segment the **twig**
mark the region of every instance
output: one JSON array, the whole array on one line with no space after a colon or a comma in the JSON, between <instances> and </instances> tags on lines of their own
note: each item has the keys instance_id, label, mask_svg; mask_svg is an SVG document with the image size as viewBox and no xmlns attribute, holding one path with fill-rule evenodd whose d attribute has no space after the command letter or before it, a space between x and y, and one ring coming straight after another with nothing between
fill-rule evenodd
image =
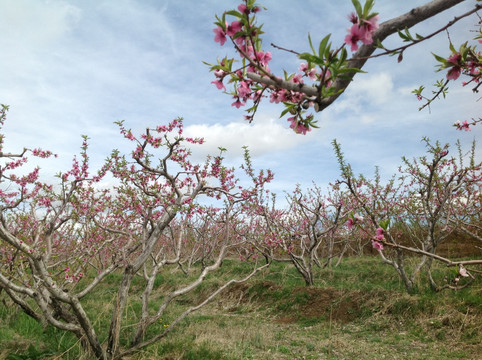
<instances>
[{"instance_id":1,"label":"twig","mask_svg":"<svg viewBox=\"0 0 482 360\"><path fill-rule=\"evenodd\" d=\"M271 43L271 46L277 49L288 52L292 53L296 55L299 55L302 54L293 50L288 49L278 46L273 43Z\"/></svg>"}]
</instances>

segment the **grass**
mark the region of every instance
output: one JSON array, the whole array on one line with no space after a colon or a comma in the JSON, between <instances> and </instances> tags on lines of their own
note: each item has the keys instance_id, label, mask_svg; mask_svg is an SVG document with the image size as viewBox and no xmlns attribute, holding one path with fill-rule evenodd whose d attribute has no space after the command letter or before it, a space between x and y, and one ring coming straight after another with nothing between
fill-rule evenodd
<instances>
[{"instance_id":1,"label":"grass","mask_svg":"<svg viewBox=\"0 0 482 360\"><path fill-rule=\"evenodd\" d=\"M346 258L338 268L318 269L316 286L307 288L301 278L289 264L275 263L264 273L248 283L232 286L211 303L187 318L162 341L128 358L132 360L161 359L229 359L421 359L477 359L482 350L482 288L480 279L464 290L434 293L421 281L416 293L408 295L391 267L382 264L376 257ZM82 354L76 338L51 327L44 328L11 305L1 293L0 298L7 306L0 305L0 359L80 359ZM225 261L221 271L209 278L192 293L176 302L168 314L150 332L158 332L186 307L195 304L228 278L249 271L247 264L236 261ZM108 330L115 288L122 276L114 273L103 286L85 300L87 311L91 314L98 332L104 341ZM180 270L172 268L156 280L157 304L170 286L188 281ZM125 312L126 327L138 321L136 313L140 305L137 297L133 296ZM133 284L133 290L142 288L143 280L138 277ZM444 268L439 268L440 276L444 276ZM122 342L129 342L126 335Z\"/></svg>"}]
</instances>

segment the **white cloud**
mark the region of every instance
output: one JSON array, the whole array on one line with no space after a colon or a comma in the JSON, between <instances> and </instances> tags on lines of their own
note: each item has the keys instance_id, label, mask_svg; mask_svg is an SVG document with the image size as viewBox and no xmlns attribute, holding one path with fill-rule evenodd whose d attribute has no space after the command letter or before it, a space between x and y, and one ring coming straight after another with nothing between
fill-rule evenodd
<instances>
[{"instance_id":1,"label":"white cloud","mask_svg":"<svg viewBox=\"0 0 482 360\"><path fill-rule=\"evenodd\" d=\"M199 149L192 147L196 150L196 154L202 153L203 155L220 153L218 147L226 148L230 156L240 156L243 152L242 146L248 146L252 156L260 156L265 154L288 150L301 144L310 141L311 136L295 135L292 130L287 127L279 120L269 116L260 114L252 124L241 120L237 122L232 122L224 124L217 123L212 125L206 124L190 125L185 128L184 134L189 137L201 137L205 139L205 143Z\"/></svg>"},{"instance_id":2,"label":"white cloud","mask_svg":"<svg viewBox=\"0 0 482 360\"><path fill-rule=\"evenodd\" d=\"M4 40L16 45L21 39L21 46L30 48L43 46L59 38L71 29L73 24L77 22L81 14L81 10L73 5L62 1L51 2L45 1L19 0L13 1L4 1L0 3L0 12L2 15L2 20L0 23L0 31Z\"/></svg>"},{"instance_id":3,"label":"white cloud","mask_svg":"<svg viewBox=\"0 0 482 360\"><path fill-rule=\"evenodd\" d=\"M346 91L347 97L347 101L361 101L370 105L379 106L391 101L394 94L393 89L393 83L391 75L385 72L380 73L366 74L358 74L356 79Z\"/></svg>"}]
</instances>

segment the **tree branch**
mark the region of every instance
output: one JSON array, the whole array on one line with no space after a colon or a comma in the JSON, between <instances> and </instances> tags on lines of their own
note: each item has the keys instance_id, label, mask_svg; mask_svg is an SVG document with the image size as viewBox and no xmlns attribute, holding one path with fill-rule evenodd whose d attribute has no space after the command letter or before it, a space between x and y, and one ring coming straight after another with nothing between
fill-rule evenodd
<instances>
[{"instance_id":1,"label":"tree branch","mask_svg":"<svg viewBox=\"0 0 482 360\"><path fill-rule=\"evenodd\" d=\"M352 58L347 63L348 68L362 69L366 62L377 49L376 45L379 41L381 42L389 36L397 32L406 28L410 28L417 24L426 20L466 0L434 0L429 3L413 9L409 12L380 24L378 30L373 33L373 43L368 45L362 45ZM271 78L248 72L247 77L256 82L275 87L304 93L309 97L316 97L318 94L318 88L302 84L297 84L279 79L275 81ZM349 85L356 73L349 73L343 78L338 78L333 84L337 94L321 99L318 104L320 111L332 104L344 91ZM482 8L481 4L477 4L476 9Z\"/></svg>"}]
</instances>

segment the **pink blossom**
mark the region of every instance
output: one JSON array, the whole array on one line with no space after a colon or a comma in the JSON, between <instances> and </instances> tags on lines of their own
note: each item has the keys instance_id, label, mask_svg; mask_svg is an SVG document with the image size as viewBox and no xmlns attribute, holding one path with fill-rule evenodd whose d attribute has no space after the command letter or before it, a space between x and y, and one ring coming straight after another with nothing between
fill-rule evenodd
<instances>
[{"instance_id":1,"label":"pink blossom","mask_svg":"<svg viewBox=\"0 0 482 360\"><path fill-rule=\"evenodd\" d=\"M360 27L358 24L354 24L351 28L348 29L349 33L345 38L345 42L346 44L351 46L351 51L355 51L358 50L358 41L362 40L363 37L364 39L364 32Z\"/></svg>"},{"instance_id":2,"label":"pink blossom","mask_svg":"<svg viewBox=\"0 0 482 360\"><path fill-rule=\"evenodd\" d=\"M378 24L379 16L377 15L367 20L363 20L362 28L365 30L365 35L362 41L365 44L370 44L373 42L372 35L374 31L378 29L379 25Z\"/></svg>"},{"instance_id":3,"label":"pink blossom","mask_svg":"<svg viewBox=\"0 0 482 360\"><path fill-rule=\"evenodd\" d=\"M243 52L249 56L253 55L254 49L252 45L243 44L245 45L242 48ZM244 57L244 54L239 54L243 57Z\"/></svg>"},{"instance_id":4,"label":"pink blossom","mask_svg":"<svg viewBox=\"0 0 482 360\"><path fill-rule=\"evenodd\" d=\"M363 216L360 215L356 213L354 215L355 220L360 221L358 222L363 222L364 219Z\"/></svg>"},{"instance_id":5,"label":"pink blossom","mask_svg":"<svg viewBox=\"0 0 482 360\"><path fill-rule=\"evenodd\" d=\"M38 204L41 206L50 207L51 205L51 200L49 198L45 197L40 199L39 198Z\"/></svg>"},{"instance_id":6,"label":"pink blossom","mask_svg":"<svg viewBox=\"0 0 482 360\"><path fill-rule=\"evenodd\" d=\"M471 75L479 75L480 71L480 67L478 63L472 60L468 62L467 61L467 66Z\"/></svg>"},{"instance_id":7,"label":"pink blossom","mask_svg":"<svg viewBox=\"0 0 482 360\"><path fill-rule=\"evenodd\" d=\"M470 131L470 126L467 120L466 120L462 123L459 122L461 121L456 121L454 124L455 127L456 125L457 130L461 130Z\"/></svg>"},{"instance_id":8,"label":"pink blossom","mask_svg":"<svg viewBox=\"0 0 482 360\"><path fill-rule=\"evenodd\" d=\"M267 66L269 62L272 58L272 53L270 52L266 52L260 51L256 53L256 58L262 65Z\"/></svg>"},{"instance_id":9,"label":"pink blossom","mask_svg":"<svg viewBox=\"0 0 482 360\"><path fill-rule=\"evenodd\" d=\"M293 76L291 80L293 83L302 84L303 82L302 77L301 79L302 75L301 74L297 74Z\"/></svg>"},{"instance_id":10,"label":"pink blossom","mask_svg":"<svg viewBox=\"0 0 482 360\"><path fill-rule=\"evenodd\" d=\"M125 137L130 140L135 140L135 138L131 131L130 130L126 133Z\"/></svg>"},{"instance_id":11,"label":"pink blossom","mask_svg":"<svg viewBox=\"0 0 482 360\"><path fill-rule=\"evenodd\" d=\"M278 90L276 90L272 92L270 96L270 102L278 104L282 101L282 91Z\"/></svg>"},{"instance_id":12,"label":"pink blossom","mask_svg":"<svg viewBox=\"0 0 482 360\"><path fill-rule=\"evenodd\" d=\"M354 225L354 220L352 218L348 218L347 223L348 230L352 230L352 229Z\"/></svg>"},{"instance_id":13,"label":"pink blossom","mask_svg":"<svg viewBox=\"0 0 482 360\"><path fill-rule=\"evenodd\" d=\"M358 18L356 14L357 13L352 12L348 17L349 21L354 24L358 23Z\"/></svg>"},{"instance_id":14,"label":"pink blossom","mask_svg":"<svg viewBox=\"0 0 482 360\"><path fill-rule=\"evenodd\" d=\"M233 36L237 33L241 31L242 27L242 23L239 21L233 21L228 27L227 25L226 33L227 35L232 37Z\"/></svg>"},{"instance_id":15,"label":"pink blossom","mask_svg":"<svg viewBox=\"0 0 482 360\"><path fill-rule=\"evenodd\" d=\"M457 53L455 53L448 57L447 62L449 62L455 65L458 65L461 59L461 54Z\"/></svg>"},{"instance_id":16,"label":"pink blossom","mask_svg":"<svg viewBox=\"0 0 482 360\"><path fill-rule=\"evenodd\" d=\"M216 81L212 81L211 83L216 85L217 88L221 90L222 89L226 90L225 86L222 81L223 80L214 80Z\"/></svg>"},{"instance_id":17,"label":"pink blossom","mask_svg":"<svg viewBox=\"0 0 482 360\"><path fill-rule=\"evenodd\" d=\"M240 107L245 105L245 103L241 102L239 98L240 97L235 97L237 100L233 103L230 105L234 106L239 109Z\"/></svg>"},{"instance_id":18,"label":"pink blossom","mask_svg":"<svg viewBox=\"0 0 482 360\"><path fill-rule=\"evenodd\" d=\"M307 73L307 77L308 76L310 80L314 81L317 80L317 75L318 75L316 70L317 69L313 68ZM326 71L327 76L329 73L329 71Z\"/></svg>"},{"instance_id":19,"label":"pink blossom","mask_svg":"<svg viewBox=\"0 0 482 360\"><path fill-rule=\"evenodd\" d=\"M297 124L296 117L291 117L286 120L291 123L290 126L293 129L296 125Z\"/></svg>"},{"instance_id":20,"label":"pink blossom","mask_svg":"<svg viewBox=\"0 0 482 360\"><path fill-rule=\"evenodd\" d=\"M246 5L245 4L241 4L238 6L238 10L242 13L249 14L249 11Z\"/></svg>"},{"instance_id":21,"label":"pink blossom","mask_svg":"<svg viewBox=\"0 0 482 360\"><path fill-rule=\"evenodd\" d=\"M469 277L469 275L467 271L463 265L460 265L459 268L459 275L461 275L463 277Z\"/></svg>"},{"instance_id":22,"label":"pink blossom","mask_svg":"<svg viewBox=\"0 0 482 360\"><path fill-rule=\"evenodd\" d=\"M302 63L299 68L300 73L301 72L311 80L313 81L317 80L318 76L316 68L308 68L308 64L306 63Z\"/></svg>"},{"instance_id":23,"label":"pink blossom","mask_svg":"<svg viewBox=\"0 0 482 360\"><path fill-rule=\"evenodd\" d=\"M213 29L213 32L215 32L215 42L219 42L222 47L226 41L227 40L225 31L220 27L218 26L217 28Z\"/></svg>"},{"instance_id":24,"label":"pink blossom","mask_svg":"<svg viewBox=\"0 0 482 360\"><path fill-rule=\"evenodd\" d=\"M244 36L239 36L233 41L235 41L237 45L241 48L245 48L246 46L246 37Z\"/></svg>"},{"instance_id":25,"label":"pink blossom","mask_svg":"<svg viewBox=\"0 0 482 360\"><path fill-rule=\"evenodd\" d=\"M457 80L461 73L461 70L459 66L452 66L454 67L450 68L446 76L447 79L450 80Z\"/></svg>"},{"instance_id":26,"label":"pink blossom","mask_svg":"<svg viewBox=\"0 0 482 360\"><path fill-rule=\"evenodd\" d=\"M47 158L51 156L52 154L52 152L47 150L46 151L39 149L35 149L31 151L34 156L37 156L43 158ZM57 155L54 156L57 157Z\"/></svg>"},{"instance_id":27,"label":"pink blossom","mask_svg":"<svg viewBox=\"0 0 482 360\"><path fill-rule=\"evenodd\" d=\"M311 131L311 128L309 128L305 126L296 120L296 117L291 117L286 120L290 122L291 122L290 127L295 133L300 134L306 135L307 132Z\"/></svg>"},{"instance_id":28,"label":"pink blossom","mask_svg":"<svg viewBox=\"0 0 482 360\"><path fill-rule=\"evenodd\" d=\"M372 240L372 247L378 251L379 251L383 250L383 244L381 242L374 240Z\"/></svg>"},{"instance_id":29,"label":"pink blossom","mask_svg":"<svg viewBox=\"0 0 482 360\"><path fill-rule=\"evenodd\" d=\"M243 98L247 97L251 92L251 90L249 86L246 81L242 81L241 80L240 85L237 89L238 93L239 96Z\"/></svg>"},{"instance_id":30,"label":"pink blossom","mask_svg":"<svg viewBox=\"0 0 482 360\"><path fill-rule=\"evenodd\" d=\"M372 36L374 31L378 29L379 25L378 24L379 17L380 16L376 15L367 20L363 19L358 20L355 14L350 14L349 18L353 25L348 29L349 33L345 38L345 43L351 46L351 51L355 51L358 50L358 41L360 41L364 44L372 44L373 40Z\"/></svg>"},{"instance_id":31,"label":"pink blossom","mask_svg":"<svg viewBox=\"0 0 482 360\"><path fill-rule=\"evenodd\" d=\"M375 239L378 240L383 240L384 238L383 232L384 232L383 228L380 227L376 229L376 234Z\"/></svg>"},{"instance_id":32,"label":"pink blossom","mask_svg":"<svg viewBox=\"0 0 482 360\"><path fill-rule=\"evenodd\" d=\"M383 250L383 245L380 241L384 240L384 234L383 236L384 231L383 228L379 227L376 230L376 235L372 241L372 245L374 249L379 250L377 251Z\"/></svg>"},{"instance_id":33,"label":"pink blossom","mask_svg":"<svg viewBox=\"0 0 482 360\"><path fill-rule=\"evenodd\" d=\"M218 69L214 71L214 75L218 78L223 78L225 77L227 73L224 70Z\"/></svg>"},{"instance_id":34,"label":"pink blossom","mask_svg":"<svg viewBox=\"0 0 482 360\"><path fill-rule=\"evenodd\" d=\"M302 63L301 62L299 69L300 72L302 72L306 73L308 70L309 72L308 63L304 63L306 62Z\"/></svg>"},{"instance_id":35,"label":"pink blossom","mask_svg":"<svg viewBox=\"0 0 482 360\"><path fill-rule=\"evenodd\" d=\"M262 97L262 95L263 91L259 89L260 90L256 90L256 91L253 95L253 100L255 101L259 101Z\"/></svg>"}]
</instances>

